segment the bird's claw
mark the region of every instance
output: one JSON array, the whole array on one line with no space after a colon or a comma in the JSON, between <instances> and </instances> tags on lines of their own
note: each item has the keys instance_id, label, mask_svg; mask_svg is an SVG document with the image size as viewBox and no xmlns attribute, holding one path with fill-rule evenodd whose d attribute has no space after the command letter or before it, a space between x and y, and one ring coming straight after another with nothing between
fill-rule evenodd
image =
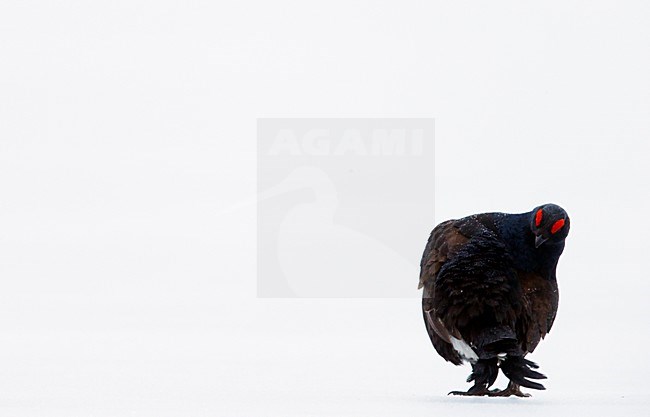
<instances>
[{"instance_id":1,"label":"bird's claw","mask_svg":"<svg viewBox=\"0 0 650 417\"><path fill-rule=\"evenodd\" d=\"M492 390L485 389L483 390L471 390L471 389L467 391L451 391L447 394L449 395L462 396L496 396L493 394L495 394L500 391L496 389Z\"/></svg>"},{"instance_id":2,"label":"bird's claw","mask_svg":"<svg viewBox=\"0 0 650 417\"><path fill-rule=\"evenodd\" d=\"M448 393L448 395L465 396L477 396L500 397L506 397L515 396L524 398L531 397L531 394L521 392L520 387L517 385L510 382L506 389L501 390L497 389L489 390L486 388L481 389L471 388L467 391L452 391Z\"/></svg>"}]
</instances>

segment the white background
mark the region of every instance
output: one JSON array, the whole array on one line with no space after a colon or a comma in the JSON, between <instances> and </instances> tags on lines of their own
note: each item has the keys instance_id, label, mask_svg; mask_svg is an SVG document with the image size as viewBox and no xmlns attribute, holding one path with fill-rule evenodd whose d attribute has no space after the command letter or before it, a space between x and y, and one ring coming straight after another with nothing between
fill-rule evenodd
<instances>
[{"instance_id":1,"label":"white background","mask_svg":"<svg viewBox=\"0 0 650 417\"><path fill-rule=\"evenodd\" d=\"M0 12L0 414L15 416L411 416L492 414L509 415L649 415L649 359L647 247L649 228L647 142L650 132L650 4L641 1L475 2L301 2L73 1L2 1ZM416 238L423 243L437 221L482 211L524 212L543 202L558 202L571 214L572 228L558 272L562 300L555 328L532 357L549 377L546 390L527 400L447 398L446 391L464 388L468 368L454 368L436 355L422 326L418 299L381 300L255 299L255 211L256 125L257 117L436 117L436 214ZM418 272L407 271L398 278L415 290Z\"/></svg>"}]
</instances>

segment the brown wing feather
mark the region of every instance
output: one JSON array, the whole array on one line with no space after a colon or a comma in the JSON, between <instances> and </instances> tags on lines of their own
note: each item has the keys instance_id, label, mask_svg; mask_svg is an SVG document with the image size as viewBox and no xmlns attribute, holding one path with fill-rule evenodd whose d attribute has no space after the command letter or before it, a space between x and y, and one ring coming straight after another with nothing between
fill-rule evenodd
<instances>
[{"instance_id":1,"label":"brown wing feather","mask_svg":"<svg viewBox=\"0 0 650 417\"><path fill-rule=\"evenodd\" d=\"M459 247L467 242L469 238L463 235L456 226L456 220L451 220L442 223L435 227L430 236L422 258L420 277L418 288L424 288L422 303L424 321L430 338L436 351L445 359L457 365L462 363L461 358L450 343L450 335L460 339L457 329L447 329L437 315L433 303L435 289L434 284L436 277L442 266L457 251Z\"/></svg>"},{"instance_id":2,"label":"brown wing feather","mask_svg":"<svg viewBox=\"0 0 650 417\"><path fill-rule=\"evenodd\" d=\"M559 297L557 281L545 279L541 276L533 273L520 273L519 280L522 287L524 302L524 312L520 318L518 329L518 337L522 344L522 349L526 352L533 352L536 347L550 330L552 326L557 312Z\"/></svg>"},{"instance_id":3,"label":"brown wing feather","mask_svg":"<svg viewBox=\"0 0 650 417\"><path fill-rule=\"evenodd\" d=\"M450 220L440 224L433 229L424 252L421 263L421 269L418 289L423 288L427 282L433 282L442 265L457 251L459 247L467 242L469 238L461 233L456 226L456 220Z\"/></svg>"}]
</instances>

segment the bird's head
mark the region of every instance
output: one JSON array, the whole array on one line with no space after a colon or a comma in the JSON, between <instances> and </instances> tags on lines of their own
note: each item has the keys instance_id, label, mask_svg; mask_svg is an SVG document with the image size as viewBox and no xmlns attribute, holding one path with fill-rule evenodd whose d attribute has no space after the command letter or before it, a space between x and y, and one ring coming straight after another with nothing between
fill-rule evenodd
<instances>
[{"instance_id":1,"label":"bird's head","mask_svg":"<svg viewBox=\"0 0 650 417\"><path fill-rule=\"evenodd\" d=\"M531 214L530 226L532 231L535 236L535 247L538 248L546 242L551 243L557 243L561 242L567 237L570 226L570 220L564 209L557 205L553 204L545 204L534 209Z\"/></svg>"}]
</instances>

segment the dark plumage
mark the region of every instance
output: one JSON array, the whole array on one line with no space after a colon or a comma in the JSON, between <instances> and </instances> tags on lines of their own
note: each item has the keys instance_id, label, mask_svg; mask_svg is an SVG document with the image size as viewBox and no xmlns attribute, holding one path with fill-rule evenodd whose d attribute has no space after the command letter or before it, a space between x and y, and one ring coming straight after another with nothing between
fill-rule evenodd
<instances>
[{"instance_id":1,"label":"dark plumage","mask_svg":"<svg viewBox=\"0 0 650 417\"><path fill-rule=\"evenodd\" d=\"M486 213L444 222L435 227L431 234L422 257L419 288L424 288L422 306L426 328L435 349L446 360L458 366L468 360L472 365L472 373L467 381L475 384L466 392L451 392L458 395L522 396L519 386L542 390L544 386L531 380L546 378L536 370L537 365L523 357L532 352L552 327L558 306L558 289L556 279L556 266L563 251L570 224L569 216L560 206L547 204L523 214ZM511 380L507 389L501 391L488 389L496 379L499 369Z\"/></svg>"}]
</instances>

